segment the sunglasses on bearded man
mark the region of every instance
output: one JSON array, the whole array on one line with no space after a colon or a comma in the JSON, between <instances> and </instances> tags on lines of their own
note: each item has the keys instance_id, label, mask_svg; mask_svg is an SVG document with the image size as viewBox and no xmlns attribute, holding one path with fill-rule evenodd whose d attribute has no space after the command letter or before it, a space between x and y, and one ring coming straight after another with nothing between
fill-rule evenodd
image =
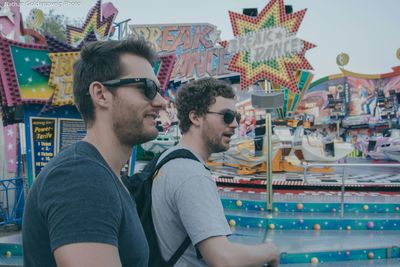
<instances>
[{"instance_id":1,"label":"sunglasses on bearded man","mask_svg":"<svg viewBox=\"0 0 400 267\"><path fill-rule=\"evenodd\" d=\"M152 80L148 78L124 78L122 79L118 79L101 82L104 86L109 87L117 87L130 84L135 84L142 83L143 85L144 94L149 100L153 100L156 96L158 92L162 97L162 91L160 87Z\"/></svg>"},{"instance_id":2,"label":"sunglasses on bearded man","mask_svg":"<svg viewBox=\"0 0 400 267\"><path fill-rule=\"evenodd\" d=\"M241 116L241 114L237 112L230 110L225 110L227 111L219 112L215 112L209 111L205 113L212 114L214 114L223 115L223 119L226 124L228 125L230 124L236 119L237 124L240 124Z\"/></svg>"}]
</instances>

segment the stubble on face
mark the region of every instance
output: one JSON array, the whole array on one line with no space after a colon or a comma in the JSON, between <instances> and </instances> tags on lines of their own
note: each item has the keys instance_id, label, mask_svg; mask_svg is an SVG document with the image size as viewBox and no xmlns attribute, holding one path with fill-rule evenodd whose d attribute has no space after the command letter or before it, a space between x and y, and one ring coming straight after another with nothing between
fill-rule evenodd
<instances>
[{"instance_id":1,"label":"stubble on face","mask_svg":"<svg viewBox=\"0 0 400 267\"><path fill-rule=\"evenodd\" d=\"M144 110L143 106L129 104L126 99L123 99L116 94L114 99L113 126L113 130L117 138L122 145L131 147L135 145L147 142L156 138L158 134L158 130L154 127L150 129L144 125L144 116L143 112Z\"/></svg>"},{"instance_id":2,"label":"stubble on face","mask_svg":"<svg viewBox=\"0 0 400 267\"><path fill-rule=\"evenodd\" d=\"M202 131L202 138L206 147L210 154L213 153L225 152L230 148L229 143L227 144L223 142L223 132L219 131L215 128L214 124L210 123L207 121L205 121L204 127Z\"/></svg>"},{"instance_id":3,"label":"stubble on face","mask_svg":"<svg viewBox=\"0 0 400 267\"><path fill-rule=\"evenodd\" d=\"M234 133L236 127L232 125L227 125L223 119L223 115L219 114L205 114L201 131L203 142L210 154L215 153L223 152L228 150L230 146L230 140ZM214 104L209 107L209 110L216 112L220 112L227 109L231 110L235 110L235 105L236 103L234 99L226 98L218 95Z\"/></svg>"},{"instance_id":4,"label":"stubble on face","mask_svg":"<svg viewBox=\"0 0 400 267\"><path fill-rule=\"evenodd\" d=\"M131 147L135 145L147 142L156 138L158 134L158 131L154 124L154 114L159 112L160 107L158 101L156 107L145 97L141 89L136 86L125 86L125 89L123 85L115 92L113 101L112 114L112 126L116 137L122 145ZM122 54L120 60L123 67L123 78L130 77L148 78L156 81L157 79L154 74L153 68L147 60L139 56L131 54Z\"/></svg>"}]
</instances>

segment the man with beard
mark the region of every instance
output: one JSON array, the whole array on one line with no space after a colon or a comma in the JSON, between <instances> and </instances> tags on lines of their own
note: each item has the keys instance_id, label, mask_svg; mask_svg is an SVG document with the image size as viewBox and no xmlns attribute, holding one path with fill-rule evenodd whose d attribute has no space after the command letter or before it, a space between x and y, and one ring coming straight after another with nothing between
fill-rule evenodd
<instances>
[{"instance_id":1,"label":"man with beard","mask_svg":"<svg viewBox=\"0 0 400 267\"><path fill-rule=\"evenodd\" d=\"M156 119L160 110L166 107L160 93L159 83L153 71L152 65L156 57L154 52L143 40L125 40L89 43L82 48L81 57L74 65L74 101L84 120L87 131L85 138L63 150L44 167L33 184L25 206L23 226L23 242L24 266L29 267L38 266L88 267L147 266L149 253L146 239L133 201L120 179L120 170L127 161L134 145L154 139L158 134L156 127Z\"/></svg>"},{"instance_id":2,"label":"man with beard","mask_svg":"<svg viewBox=\"0 0 400 267\"><path fill-rule=\"evenodd\" d=\"M165 164L154 179L152 190L152 215L160 250L164 260L169 260L188 235L192 243L174 266L259 266L263 264L269 264L269 266L277 266L279 259L277 248L271 242L253 246L232 243L226 238L231 232L225 217L215 182L205 164L211 153L216 153L228 150L230 141L240 121L240 116L236 109L235 95L232 87L221 81L210 78L204 78L184 85L178 91L176 102L182 137L178 145L168 150L161 156L160 160L169 153L180 148L188 149L198 158L200 162L194 160L181 158L172 160Z\"/></svg>"}]
</instances>

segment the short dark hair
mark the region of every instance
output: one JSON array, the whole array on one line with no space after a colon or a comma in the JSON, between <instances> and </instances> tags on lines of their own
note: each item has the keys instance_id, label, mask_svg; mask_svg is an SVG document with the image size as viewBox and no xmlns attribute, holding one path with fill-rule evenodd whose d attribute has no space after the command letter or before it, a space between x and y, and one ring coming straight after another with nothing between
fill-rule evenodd
<instances>
[{"instance_id":1,"label":"short dark hair","mask_svg":"<svg viewBox=\"0 0 400 267\"><path fill-rule=\"evenodd\" d=\"M120 61L120 56L123 54L133 54L147 59L152 66L157 58L157 56L153 49L142 39L136 39L130 38L128 39L119 41L115 40L99 41L87 43L82 47L80 57L74 64L73 90L75 105L76 105L84 120L87 127L95 120L94 106L90 96L87 95L91 82L98 81L100 82L119 78L124 71Z\"/></svg>"},{"instance_id":2,"label":"short dark hair","mask_svg":"<svg viewBox=\"0 0 400 267\"><path fill-rule=\"evenodd\" d=\"M198 115L203 115L207 113L210 106L216 102L216 97L220 96L233 99L236 97L232 86L225 82L212 78L204 78L185 84L178 89L176 103L180 129L183 134L187 132L192 124L188 114L193 110Z\"/></svg>"}]
</instances>

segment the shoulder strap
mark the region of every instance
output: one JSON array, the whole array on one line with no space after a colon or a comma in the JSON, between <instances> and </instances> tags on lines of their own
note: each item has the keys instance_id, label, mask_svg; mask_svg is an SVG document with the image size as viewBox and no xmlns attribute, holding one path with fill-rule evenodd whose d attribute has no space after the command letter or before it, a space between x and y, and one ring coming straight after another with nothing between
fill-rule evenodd
<instances>
[{"instance_id":1,"label":"shoulder strap","mask_svg":"<svg viewBox=\"0 0 400 267\"><path fill-rule=\"evenodd\" d=\"M177 250L168 261L167 263L167 267L173 267L179 259L184 253L191 243L189 236L188 235L182 243Z\"/></svg>"},{"instance_id":2,"label":"shoulder strap","mask_svg":"<svg viewBox=\"0 0 400 267\"><path fill-rule=\"evenodd\" d=\"M198 158L190 151L187 149L181 148L183 149L178 149L173 151L166 156L158 163L154 169L154 171L152 174L153 177L155 173L157 173L160 168L168 162L174 159L179 158L185 158L194 160L200 162Z\"/></svg>"},{"instance_id":3,"label":"shoulder strap","mask_svg":"<svg viewBox=\"0 0 400 267\"><path fill-rule=\"evenodd\" d=\"M181 158L185 158L194 160L200 162L198 158L190 151L186 149L178 149L173 151L163 158L157 165L153 174L153 175L164 165L169 161L174 159ZM175 264L184 253L191 243L189 236L186 236L186 238L168 261L166 267L173 267Z\"/></svg>"}]
</instances>

